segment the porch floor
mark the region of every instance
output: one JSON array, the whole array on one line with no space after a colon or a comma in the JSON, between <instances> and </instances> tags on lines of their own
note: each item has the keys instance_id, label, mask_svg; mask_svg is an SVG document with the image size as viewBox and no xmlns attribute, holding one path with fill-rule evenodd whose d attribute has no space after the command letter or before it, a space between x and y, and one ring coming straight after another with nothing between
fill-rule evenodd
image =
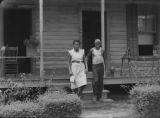
<instances>
[{"instance_id":1,"label":"porch floor","mask_svg":"<svg viewBox=\"0 0 160 118\"><path fill-rule=\"evenodd\" d=\"M41 77L38 75L26 75L26 77L24 78L18 78L20 79L13 78L9 79L1 77L0 80L0 88L8 88L8 84L10 81L11 79L11 82L15 82L19 85L21 86L22 84L22 86L24 85L28 87L37 87L54 86L69 86L70 84L69 79L69 75L62 74L59 74L55 75L51 75L53 76L47 75L43 78L39 78ZM159 78L160 76L152 76L136 77L138 78L132 77L126 77L120 76L118 77L106 77L104 80L104 85L108 85L123 84L134 84L140 82L146 81L150 81L150 80L155 78ZM92 75L90 74L88 74L88 84L91 84Z\"/></svg>"}]
</instances>

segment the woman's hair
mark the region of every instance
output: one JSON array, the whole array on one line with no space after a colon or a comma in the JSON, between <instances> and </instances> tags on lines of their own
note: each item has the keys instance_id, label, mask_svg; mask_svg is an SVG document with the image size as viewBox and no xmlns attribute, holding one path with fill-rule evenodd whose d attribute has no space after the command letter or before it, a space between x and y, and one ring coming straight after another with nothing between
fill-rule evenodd
<instances>
[{"instance_id":1,"label":"woman's hair","mask_svg":"<svg viewBox=\"0 0 160 118\"><path fill-rule=\"evenodd\" d=\"M76 42L80 44L81 44L80 40L74 40L73 42L73 46Z\"/></svg>"}]
</instances>

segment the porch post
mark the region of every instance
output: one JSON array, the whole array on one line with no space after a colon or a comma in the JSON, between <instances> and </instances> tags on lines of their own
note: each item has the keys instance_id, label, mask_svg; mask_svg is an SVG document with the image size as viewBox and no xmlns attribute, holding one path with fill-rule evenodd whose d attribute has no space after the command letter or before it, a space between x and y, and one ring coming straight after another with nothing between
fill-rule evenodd
<instances>
[{"instance_id":1,"label":"porch post","mask_svg":"<svg viewBox=\"0 0 160 118\"><path fill-rule=\"evenodd\" d=\"M4 19L3 21L3 7L1 3L0 4L0 27L1 25L0 30L0 50L1 48L4 44L4 32L3 29L4 31L3 25L4 21L3 23ZM1 65L0 70L0 77L3 77L4 73L4 64L3 60L5 59L1 58L0 61L0 67ZM3 56L2 50L0 53L1 56Z\"/></svg>"},{"instance_id":2,"label":"porch post","mask_svg":"<svg viewBox=\"0 0 160 118\"><path fill-rule=\"evenodd\" d=\"M39 0L39 24L40 30L39 28L40 34L40 77L43 78L44 72L44 62L43 49L43 0Z\"/></svg>"},{"instance_id":3,"label":"porch post","mask_svg":"<svg viewBox=\"0 0 160 118\"><path fill-rule=\"evenodd\" d=\"M101 0L101 37L102 45L102 49L105 50L105 0Z\"/></svg>"}]
</instances>

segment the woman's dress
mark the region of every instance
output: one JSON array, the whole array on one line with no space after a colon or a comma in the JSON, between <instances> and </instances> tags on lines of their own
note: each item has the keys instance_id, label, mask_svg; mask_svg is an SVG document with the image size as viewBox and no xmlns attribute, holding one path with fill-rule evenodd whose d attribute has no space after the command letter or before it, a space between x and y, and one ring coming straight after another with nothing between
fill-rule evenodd
<instances>
[{"instance_id":1,"label":"woman's dress","mask_svg":"<svg viewBox=\"0 0 160 118\"><path fill-rule=\"evenodd\" d=\"M85 70L85 66L83 58L84 56L84 51L83 49L79 49L79 51L77 52L73 49L68 51L70 52L69 53L71 57L71 63L72 61L71 65L71 69L73 73L73 76L71 77L74 77L74 82L71 82L71 89L75 89L85 85L87 84L87 80Z\"/></svg>"}]
</instances>

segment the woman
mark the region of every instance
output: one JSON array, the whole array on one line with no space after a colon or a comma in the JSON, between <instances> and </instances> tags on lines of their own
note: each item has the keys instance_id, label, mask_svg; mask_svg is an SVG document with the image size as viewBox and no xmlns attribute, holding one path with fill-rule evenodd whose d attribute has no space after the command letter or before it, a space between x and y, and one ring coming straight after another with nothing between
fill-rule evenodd
<instances>
[{"instance_id":1,"label":"woman","mask_svg":"<svg viewBox=\"0 0 160 118\"><path fill-rule=\"evenodd\" d=\"M84 51L83 49L80 49L80 41L78 40L74 40L73 43L73 49L72 49L68 51L69 53L68 64L70 77L71 85L71 89L80 97L82 97L82 93L84 88L87 84L87 82L86 73L88 69L85 58Z\"/></svg>"},{"instance_id":2,"label":"woman","mask_svg":"<svg viewBox=\"0 0 160 118\"><path fill-rule=\"evenodd\" d=\"M105 76L105 62L104 64L105 60L104 62L105 58L105 54L101 47L101 43L100 39L96 39L94 43L95 43L95 47L93 47L90 51L87 56L87 61L91 55L92 56L92 60L93 74L93 78L92 82L94 97L93 99L97 101L102 101L101 97L102 99L103 84L103 80Z\"/></svg>"}]
</instances>

